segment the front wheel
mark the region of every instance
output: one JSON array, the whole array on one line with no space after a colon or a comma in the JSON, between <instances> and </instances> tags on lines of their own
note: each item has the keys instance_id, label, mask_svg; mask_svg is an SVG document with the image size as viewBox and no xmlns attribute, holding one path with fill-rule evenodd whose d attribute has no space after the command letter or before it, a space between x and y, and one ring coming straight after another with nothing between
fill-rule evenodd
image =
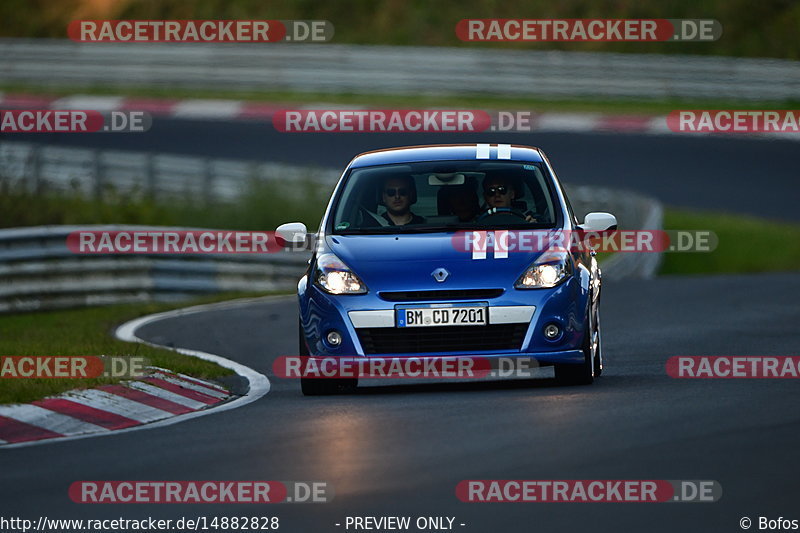
<instances>
[{"instance_id":1,"label":"front wheel","mask_svg":"<svg viewBox=\"0 0 800 533\"><path fill-rule=\"evenodd\" d=\"M304 396L314 396L338 394L350 392L356 390L358 379L352 379L307 378L301 376L301 390ZM299 354L302 362L301 368L305 369L305 360L310 356L309 351L303 331L301 323L298 327Z\"/></svg>"},{"instance_id":2,"label":"front wheel","mask_svg":"<svg viewBox=\"0 0 800 533\"><path fill-rule=\"evenodd\" d=\"M584 355L584 359L583 363L575 364L555 364L555 376L560 385L588 385L593 383L595 375L596 355L596 349L597 345L594 340L599 340L599 329L595 332L591 326L591 322L587 319L582 350Z\"/></svg>"},{"instance_id":3,"label":"front wheel","mask_svg":"<svg viewBox=\"0 0 800 533\"><path fill-rule=\"evenodd\" d=\"M603 371L603 365L602 344L599 319L599 311L597 311L595 317L593 337L594 359L594 378L600 377Z\"/></svg>"}]
</instances>

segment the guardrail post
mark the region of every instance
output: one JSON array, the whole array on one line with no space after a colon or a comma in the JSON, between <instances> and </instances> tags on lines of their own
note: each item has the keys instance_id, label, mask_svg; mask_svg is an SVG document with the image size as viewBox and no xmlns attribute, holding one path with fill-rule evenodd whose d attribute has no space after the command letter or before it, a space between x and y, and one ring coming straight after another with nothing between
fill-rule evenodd
<instances>
[{"instance_id":1,"label":"guardrail post","mask_svg":"<svg viewBox=\"0 0 800 533\"><path fill-rule=\"evenodd\" d=\"M40 145L34 144L29 155L31 166L30 172L28 175L28 188L31 193L36 193L39 191L41 184L42 160L42 149Z\"/></svg>"},{"instance_id":2,"label":"guardrail post","mask_svg":"<svg viewBox=\"0 0 800 533\"><path fill-rule=\"evenodd\" d=\"M92 150L92 168L94 179L94 193L97 200L101 200L103 195L103 179L102 172L103 170L101 161L102 155L101 150Z\"/></svg>"},{"instance_id":3,"label":"guardrail post","mask_svg":"<svg viewBox=\"0 0 800 533\"><path fill-rule=\"evenodd\" d=\"M146 182L146 194L151 200L155 200L157 195L157 185L155 165L156 155L149 152L146 156L145 170L146 174L145 178Z\"/></svg>"},{"instance_id":4,"label":"guardrail post","mask_svg":"<svg viewBox=\"0 0 800 533\"><path fill-rule=\"evenodd\" d=\"M212 203L213 195L214 178L213 165L213 159L204 159L203 163L204 173L203 192L202 194L205 205L208 206Z\"/></svg>"}]
</instances>

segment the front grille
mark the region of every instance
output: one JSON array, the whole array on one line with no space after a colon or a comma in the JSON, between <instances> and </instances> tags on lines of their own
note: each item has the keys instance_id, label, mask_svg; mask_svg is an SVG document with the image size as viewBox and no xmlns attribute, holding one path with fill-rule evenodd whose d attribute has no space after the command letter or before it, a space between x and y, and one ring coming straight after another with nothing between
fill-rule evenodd
<instances>
[{"instance_id":1,"label":"front grille","mask_svg":"<svg viewBox=\"0 0 800 533\"><path fill-rule=\"evenodd\" d=\"M379 296L384 300L397 302L402 301L446 300L462 300L487 299L502 296L504 289L469 289L459 290L453 289L451 290L434 290L412 291L395 291L379 292Z\"/></svg>"},{"instance_id":2,"label":"front grille","mask_svg":"<svg viewBox=\"0 0 800 533\"><path fill-rule=\"evenodd\" d=\"M411 327L401 328L362 328L356 329L360 341L366 355L392 353L470 352L516 350L520 349L529 323L514 323L480 326Z\"/></svg>"}]
</instances>

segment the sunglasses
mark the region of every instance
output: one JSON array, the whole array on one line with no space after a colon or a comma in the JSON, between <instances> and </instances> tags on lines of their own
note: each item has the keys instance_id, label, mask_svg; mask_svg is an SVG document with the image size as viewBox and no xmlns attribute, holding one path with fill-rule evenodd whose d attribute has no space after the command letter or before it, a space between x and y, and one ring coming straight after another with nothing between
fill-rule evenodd
<instances>
[{"instance_id":1,"label":"sunglasses","mask_svg":"<svg viewBox=\"0 0 800 533\"><path fill-rule=\"evenodd\" d=\"M494 186L486 189L486 193L490 196L493 196L497 194L503 195L507 194L508 190L508 187L504 186Z\"/></svg>"},{"instance_id":2,"label":"sunglasses","mask_svg":"<svg viewBox=\"0 0 800 533\"><path fill-rule=\"evenodd\" d=\"M389 197L399 196L403 197L408 196L409 192L408 188L384 188L384 194Z\"/></svg>"}]
</instances>

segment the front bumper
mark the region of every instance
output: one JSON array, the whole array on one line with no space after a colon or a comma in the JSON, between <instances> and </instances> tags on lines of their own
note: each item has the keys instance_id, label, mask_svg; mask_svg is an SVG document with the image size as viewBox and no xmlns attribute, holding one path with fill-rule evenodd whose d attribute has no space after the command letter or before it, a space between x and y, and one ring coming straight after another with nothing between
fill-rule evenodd
<instances>
[{"instance_id":1,"label":"front bumper","mask_svg":"<svg viewBox=\"0 0 800 533\"><path fill-rule=\"evenodd\" d=\"M479 300L426 300L398 303L384 300L375 294L338 296L330 295L301 279L299 291L301 326L311 355L320 357L343 356L407 357L436 356L528 357L543 364L566 363L580 363L585 359L581 350L589 301L588 292L578 278L573 277L555 288L531 290L506 289L500 296ZM400 306L437 304L444 305L475 304L488 304L489 318L487 326L453 326L402 328L396 326L396 311ZM543 329L547 324L557 324L562 334L552 341L544 336ZM341 334L342 342L337 346L331 346L326 339L328 333L335 330Z\"/></svg>"}]
</instances>

